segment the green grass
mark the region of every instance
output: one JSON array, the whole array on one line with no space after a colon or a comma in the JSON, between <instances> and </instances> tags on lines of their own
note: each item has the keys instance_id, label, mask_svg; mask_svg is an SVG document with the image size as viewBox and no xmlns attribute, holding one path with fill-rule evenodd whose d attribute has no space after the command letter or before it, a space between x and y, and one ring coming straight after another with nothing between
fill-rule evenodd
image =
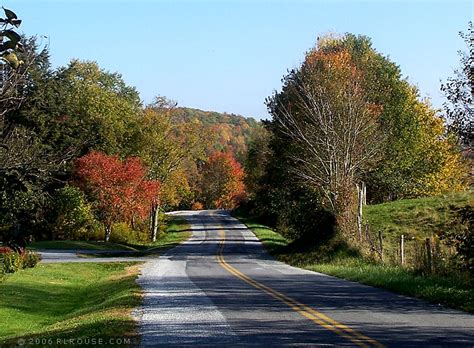
<instances>
[{"instance_id":1,"label":"green grass","mask_svg":"<svg viewBox=\"0 0 474 348\"><path fill-rule=\"evenodd\" d=\"M421 298L431 302L474 313L474 290L468 280L456 277L422 276L416 274L407 269L396 266L388 266L364 259L359 253L338 242L330 242L316 246L303 246L293 244L278 233L266 226L258 223L247 217L238 216L238 218L250 228L262 242L269 253L279 260L291 265L323 273L400 293L409 296Z\"/></svg>"},{"instance_id":2,"label":"green grass","mask_svg":"<svg viewBox=\"0 0 474 348\"><path fill-rule=\"evenodd\" d=\"M114 253L114 251L128 251L127 256L143 256L157 253L175 246L179 244L190 237L191 233L189 224L184 220L176 217L170 216L167 223L166 232L160 234L155 242L137 243L124 244L98 241L72 241L68 240L62 241L44 241L31 243L28 248L35 250L41 249L82 250L110 251L110 253L104 254L100 253L94 254L81 254L81 256L88 257L106 257L125 256L121 252Z\"/></svg>"},{"instance_id":3,"label":"green grass","mask_svg":"<svg viewBox=\"0 0 474 348\"><path fill-rule=\"evenodd\" d=\"M0 283L0 345L14 345L20 338L34 346L66 345L62 341L58 343L57 339L86 339L94 338L101 339L109 346L109 338L122 339L122 343L129 343L136 347L138 340L135 322L131 316L131 311L141 303L141 291L135 280L139 272L139 262L122 262L120 263L72 263L40 264L33 268L6 275ZM34 243L39 248L110 250L130 250L138 252L160 253L171 247L175 246L190 236L190 228L186 221L174 218L168 221L167 232L162 234L156 242L131 246L112 243L64 241Z\"/></svg>"},{"instance_id":4,"label":"green grass","mask_svg":"<svg viewBox=\"0 0 474 348\"><path fill-rule=\"evenodd\" d=\"M136 340L136 325L130 314L131 310L140 304L141 299L139 287L135 282L138 272L138 263L75 263L41 264L34 268L20 271L7 277L0 285L0 342L9 344L17 342L18 337L25 338L27 343L39 339L50 339L65 338L81 338L92 337L108 339L110 337L128 337Z\"/></svg>"},{"instance_id":5,"label":"green grass","mask_svg":"<svg viewBox=\"0 0 474 348\"><path fill-rule=\"evenodd\" d=\"M474 191L455 194L415 199L406 199L383 204L364 206L364 220L368 220L373 241L377 239L377 234L382 231L385 259L387 263L395 264L399 263L399 244L401 235L405 235L405 256L408 265L414 266L416 254L424 240L432 236L442 237L447 232L454 231L461 229L459 220L458 211L463 208L474 209ZM443 252L452 253L447 248Z\"/></svg>"},{"instance_id":6,"label":"green grass","mask_svg":"<svg viewBox=\"0 0 474 348\"><path fill-rule=\"evenodd\" d=\"M474 207L474 192L465 192L457 194L447 195L415 199L407 199L382 204L364 206L364 219L368 220L372 231L381 231L387 235L399 235L403 233L408 236L423 238L450 228L453 220L453 214L456 209L468 206Z\"/></svg>"}]
</instances>

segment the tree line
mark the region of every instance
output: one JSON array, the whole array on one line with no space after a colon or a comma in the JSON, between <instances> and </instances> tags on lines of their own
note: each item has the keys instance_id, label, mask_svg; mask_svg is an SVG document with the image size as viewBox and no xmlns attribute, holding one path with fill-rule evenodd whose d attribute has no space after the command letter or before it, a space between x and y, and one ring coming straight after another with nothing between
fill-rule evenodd
<instances>
[{"instance_id":1,"label":"tree line","mask_svg":"<svg viewBox=\"0 0 474 348\"><path fill-rule=\"evenodd\" d=\"M417 88L409 84L396 64L376 50L368 37L349 34L324 36L318 39L317 45L306 53L304 63L284 76L282 89L265 100L272 120L260 122L238 116L178 107L176 102L159 95L151 104L143 105L136 89L126 84L120 74L103 70L96 62L72 60L67 66L52 68L48 50L36 37L21 37L15 31L22 23L12 11L5 10L5 18L1 19L0 130L0 233L4 236L20 233L37 239L68 238L147 241L156 239L160 233L162 212L180 208L215 208L234 209L240 204L293 239L320 240L337 233L346 242L355 237L357 188L367 187L367 201L371 203L460 191L466 188L466 163L460 151L472 147L472 23L464 38L470 49L470 54L461 56L461 69L441 87L448 97L444 118L427 100L421 99Z\"/></svg>"},{"instance_id":2,"label":"tree line","mask_svg":"<svg viewBox=\"0 0 474 348\"><path fill-rule=\"evenodd\" d=\"M177 107L177 103L159 95L151 104L143 105L136 89L126 84L120 74L106 71L95 62L72 60L67 66L52 68L48 49L36 37L21 37L13 30L22 23L11 10L5 10L5 18L0 22L6 26L2 32L2 53L0 101L1 116L0 123L1 144L0 149L0 232L4 237L14 234L21 234L37 239L93 239L141 241L155 240L162 229L161 219L164 211L180 208L234 208L246 195L243 183L243 168L236 158L245 151L244 129L248 134L249 123L240 120L234 125L225 126L227 136L219 139L225 132L216 133L215 127L224 127L214 122L205 123L186 109ZM241 136L232 138L232 132Z\"/></svg>"}]
</instances>

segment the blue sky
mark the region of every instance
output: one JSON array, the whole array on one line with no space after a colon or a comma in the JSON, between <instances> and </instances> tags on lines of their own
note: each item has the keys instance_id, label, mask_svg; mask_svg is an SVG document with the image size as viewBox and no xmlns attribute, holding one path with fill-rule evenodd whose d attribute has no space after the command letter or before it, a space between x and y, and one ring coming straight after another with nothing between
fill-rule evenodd
<instances>
[{"instance_id":1,"label":"blue sky","mask_svg":"<svg viewBox=\"0 0 474 348\"><path fill-rule=\"evenodd\" d=\"M0 1L2 5L15 11L24 22L21 29L26 35L47 35L53 66L65 65L73 58L97 61L102 68L121 73L125 81L138 89L144 102L150 102L155 95L164 95L177 101L180 105L262 118L268 117L263 100L282 85L280 81L286 70L300 65L306 51L315 45L317 36L328 32L364 34L372 38L374 47L400 65L403 74L419 87L422 95L430 97L435 106L440 107L444 99L439 91L440 81L452 75L452 70L458 66L457 50L465 48L457 32L467 28L467 22L473 18L473 1L291 1L206 1L98 0L94 1L64 0L17 0L13 1Z\"/></svg>"}]
</instances>

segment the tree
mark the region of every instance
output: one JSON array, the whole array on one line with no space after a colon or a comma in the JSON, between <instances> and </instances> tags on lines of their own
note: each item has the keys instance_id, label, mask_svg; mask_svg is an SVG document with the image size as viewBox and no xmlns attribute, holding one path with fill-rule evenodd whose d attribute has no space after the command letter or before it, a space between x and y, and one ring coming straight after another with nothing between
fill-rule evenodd
<instances>
[{"instance_id":1,"label":"tree","mask_svg":"<svg viewBox=\"0 0 474 348\"><path fill-rule=\"evenodd\" d=\"M261 191L262 186L262 182L271 153L270 145L271 133L262 123L253 128L250 134L249 144L245 161L245 183L246 189L249 195L250 199L254 199L259 191Z\"/></svg>"},{"instance_id":2,"label":"tree","mask_svg":"<svg viewBox=\"0 0 474 348\"><path fill-rule=\"evenodd\" d=\"M202 168L201 173L200 188L201 200L207 208L230 209L235 209L246 197L245 187L243 182L244 174L242 167L235 159L231 153L225 153L217 152L210 155L207 161Z\"/></svg>"},{"instance_id":3,"label":"tree","mask_svg":"<svg viewBox=\"0 0 474 348\"><path fill-rule=\"evenodd\" d=\"M182 200L190 195L190 186L185 168L195 161L205 158L205 150L208 144L207 133L203 131L200 123L192 121L188 122L174 122L177 103L159 95L154 102L146 107L138 116L134 134L130 143L130 153L140 157L149 169L148 175L150 179L160 181L161 189L151 210L150 234L153 241L156 239L159 223L158 219L160 210L179 206Z\"/></svg>"},{"instance_id":4,"label":"tree","mask_svg":"<svg viewBox=\"0 0 474 348\"><path fill-rule=\"evenodd\" d=\"M449 123L448 129L458 136L460 144L464 147L472 147L474 140L474 32L473 23L469 21L467 33L458 33L466 43L468 52L459 52L460 60L460 68L454 71L454 77L449 78L446 83L441 85L441 89L448 101L444 105L447 119Z\"/></svg>"},{"instance_id":5,"label":"tree","mask_svg":"<svg viewBox=\"0 0 474 348\"><path fill-rule=\"evenodd\" d=\"M412 86L403 78L399 67L374 49L369 37L346 34L341 36L322 36L318 42L318 47L322 52L333 53L345 50L350 54L351 62L361 74L360 81L368 102L380 107L379 123L381 131L385 135L380 151L380 160L377 166L365 175L364 179L367 183L367 193L369 201L376 202L411 197L420 196L420 185L434 176L445 176L444 184L451 183L443 186L444 193L458 190L462 184L459 180L462 170L461 159L450 151L441 151L442 156L434 155L433 145L438 148L453 149L453 143L451 138L445 136L441 118L430 105L428 101L420 99L418 90ZM457 171L450 171L454 175L448 179L445 175L449 172L443 165L456 163ZM437 189L430 192L423 190L423 194L435 194Z\"/></svg>"},{"instance_id":6,"label":"tree","mask_svg":"<svg viewBox=\"0 0 474 348\"><path fill-rule=\"evenodd\" d=\"M138 92L133 87L127 86L119 74L106 71L100 68L97 63L73 60L65 67L61 67L53 71L40 71L35 75L30 87L31 93L24 106L16 116L16 121L34 130L43 143L55 152L74 152L76 156L84 154L93 149L98 150L111 154L126 154L137 117L141 111L141 104Z\"/></svg>"},{"instance_id":7,"label":"tree","mask_svg":"<svg viewBox=\"0 0 474 348\"><path fill-rule=\"evenodd\" d=\"M21 37L14 31L22 23L12 11L4 9L6 18L0 18L0 86L0 223L7 231L16 226L20 226L20 230L33 233L36 227L42 230L44 222L44 215L49 198L47 189L56 183L55 174L64 167L64 162L68 157L67 153L48 151L33 129L18 120L18 115L30 99L32 94L33 76L39 71L41 66L47 59L46 48L39 52L34 38Z\"/></svg>"},{"instance_id":8,"label":"tree","mask_svg":"<svg viewBox=\"0 0 474 348\"><path fill-rule=\"evenodd\" d=\"M283 90L267 100L267 105L276 125L294 144L295 150L289 155L293 161L291 171L303 182L322 191L326 197L326 202L329 208L335 215L341 231L350 217L354 183L374 165L381 139L378 121L380 107L368 101L364 92L361 74L352 63L350 54L345 50L334 52L326 52L316 49L309 53L300 70L291 72L285 77Z\"/></svg>"},{"instance_id":9,"label":"tree","mask_svg":"<svg viewBox=\"0 0 474 348\"><path fill-rule=\"evenodd\" d=\"M24 66L24 61L18 58L18 52L23 51L23 45L21 41L21 36L14 30L21 25L21 21L13 11L3 8L5 16L5 18L0 18L0 107L0 117L4 117L9 111L17 109L24 98L21 92L22 83L28 70L28 65Z\"/></svg>"},{"instance_id":10,"label":"tree","mask_svg":"<svg viewBox=\"0 0 474 348\"><path fill-rule=\"evenodd\" d=\"M88 233L93 226L95 221L90 204L86 200L84 193L76 187L68 185L56 191L53 202L53 221L52 225L53 235L53 239L88 239Z\"/></svg>"},{"instance_id":11,"label":"tree","mask_svg":"<svg viewBox=\"0 0 474 348\"><path fill-rule=\"evenodd\" d=\"M95 203L95 207L100 219L104 224L106 241L110 239L112 223L120 221L129 221L133 226L134 218L145 218L149 212L150 207L154 199L156 199L159 188L159 182L146 179L147 171L138 158L131 157L122 162L117 156L106 155L100 152L93 151L78 159L75 164L76 184L86 192Z\"/></svg>"}]
</instances>

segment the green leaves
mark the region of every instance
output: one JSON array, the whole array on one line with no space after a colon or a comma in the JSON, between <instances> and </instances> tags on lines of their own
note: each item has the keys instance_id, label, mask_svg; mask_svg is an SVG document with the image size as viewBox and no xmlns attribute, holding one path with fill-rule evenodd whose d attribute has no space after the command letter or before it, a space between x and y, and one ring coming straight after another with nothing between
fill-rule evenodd
<instances>
[{"instance_id":1,"label":"green leaves","mask_svg":"<svg viewBox=\"0 0 474 348\"><path fill-rule=\"evenodd\" d=\"M23 51L23 46L20 41L21 41L21 36L10 28L14 27L18 28L21 24L21 20L18 19L16 14L12 11L8 9L3 8L6 18L0 18L0 25L4 24L3 25L3 30L0 30L0 60L7 63L11 68L16 70L24 61L19 60L17 56L15 51ZM4 41L6 37L9 41Z\"/></svg>"},{"instance_id":2,"label":"green leaves","mask_svg":"<svg viewBox=\"0 0 474 348\"><path fill-rule=\"evenodd\" d=\"M12 11L8 9L3 8L6 16L7 16L8 20L10 20L17 19L17 15Z\"/></svg>"},{"instance_id":3,"label":"green leaves","mask_svg":"<svg viewBox=\"0 0 474 348\"><path fill-rule=\"evenodd\" d=\"M23 61L18 59L15 53L11 52L9 53L7 53L2 56L1 59L8 63L13 69L17 69L22 63L23 65Z\"/></svg>"},{"instance_id":4,"label":"green leaves","mask_svg":"<svg viewBox=\"0 0 474 348\"><path fill-rule=\"evenodd\" d=\"M21 36L14 31L12 30L5 30L2 32L2 36L6 36L8 38L16 44L16 43L20 42L21 38Z\"/></svg>"},{"instance_id":5,"label":"green leaves","mask_svg":"<svg viewBox=\"0 0 474 348\"><path fill-rule=\"evenodd\" d=\"M17 28L21 25L22 21L18 19L17 15L12 11L8 9L4 8L3 8L6 18L4 18L0 19L0 23L7 24L9 24L16 27Z\"/></svg>"}]
</instances>

